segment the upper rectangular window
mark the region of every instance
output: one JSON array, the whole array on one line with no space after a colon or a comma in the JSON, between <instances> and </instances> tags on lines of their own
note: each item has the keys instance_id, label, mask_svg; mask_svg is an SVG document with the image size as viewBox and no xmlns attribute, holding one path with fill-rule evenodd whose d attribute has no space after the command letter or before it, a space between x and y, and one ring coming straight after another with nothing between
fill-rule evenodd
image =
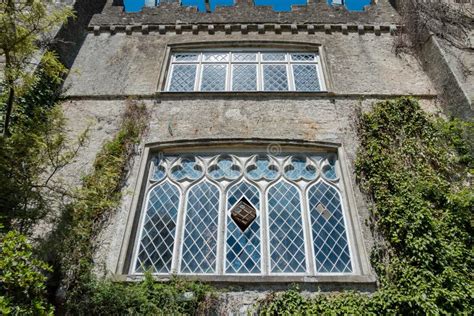
<instances>
[{"instance_id":1,"label":"upper rectangular window","mask_svg":"<svg viewBox=\"0 0 474 316\"><path fill-rule=\"evenodd\" d=\"M314 52L257 51L248 50L240 51L214 51L192 52L176 52L172 54L169 74L165 91L174 92L195 92L256 91L285 91L314 92L325 91L325 86L322 74L319 55Z\"/></svg>"}]
</instances>

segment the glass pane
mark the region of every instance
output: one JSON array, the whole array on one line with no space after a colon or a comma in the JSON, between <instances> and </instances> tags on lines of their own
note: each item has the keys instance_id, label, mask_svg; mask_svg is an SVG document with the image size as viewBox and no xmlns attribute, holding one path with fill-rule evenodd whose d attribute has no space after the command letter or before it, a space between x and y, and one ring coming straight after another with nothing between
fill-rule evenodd
<instances>
[{"instance_id":1,"label":"glass pane","mask_svg":"<svg viewBox=\"0 0 474 316\"><path fill-rule=\"evenodd\" d=\"M222 53L204 53L203 56L204 57L203 60L209 62L223 62L228 61L229 54L226 52Z\"/></svg>"},{"instance_id":2,"label":"glass pane","mask_svg":"<svg viewBox=\"0 0 474 316\"><path fill-rule=\"evenodd\" d=\"M293 180L298 180L302 179L311 180L315 179L317 173L316 168L312 165L307 163L307 160L303 157L295 157L291 159L291 163L285 167L285 174L288 179Z\"/></svg>"},{"instance_id":3,"label":"glass pane","mask_svg":"<svg viewBox=\"0 0 474 316\"><path fill-rule=\"evenodd\" d=\"M216 186L208 182L201 182L190 189L188 195L182 255L181 268L181 273L214 273L216 266L217 236L218 224L219 190Z\"/></svg>"},{"instance_id":4,"label":"glass pane","mask_svg":"<svg viewBox=\"0 0 474 316\"><path fill-rule=\"evenodd\" d=\"M304 65L293 65L293 72L295 84L296 91L320 91L317 69L315 64L308 64Z\"/></svg>"},{"instance_id":5,"label":"glass pane","mask_svg":"<svg viewBox=\"0 0 474 316\"><path fill-rule=\"evenodd\" d=\"M263 62L264 61L285 61L286 59L286 53L262 53Z\"/></svg>"},{"instance_id":6,"label":"glass pane","mask_svg":"<svg viewBox=\"0 0 474 316\"><path fill-rule=\"evenodd\" d=\"M278 175L278 170L276 166L272 165L267 157L258 157L253 164L252 164L247 168L247 172L250 179L255 180L259 180L263 178L270 180L276 179Z\"/></svg>"},{"instance_id":7,"label":"glass pane","mask_svg":"<svg viewBox=\"0 0 474 316\"><path fill-rule=\"evenodd\" d=\"M136 264L136 271L140 273L150 270L155 273L169 273L171 268L177 215L180 195L179 190L173 185L167 182L165 182L151 189L144 221L138 256Z\"/></svg>"},{"instance_id":8,"label":"glass pane","mask_svg":"<svg viewBox=\"0 0 474 316\"><path fill-rule=\"evenodd\" d=\"M256 58L257 54L255 53L251 53L244 52L240 53L233 53L233 61L241 62L244 61L256 61Z\"/></svg>"},{"instance_id":9,"label":"glass pane","mask_svg":"<svg viewBox=\"0 0 474 316\"><path fill-rule=\"evenodd\" d=\"M278 273L285 273L306 272L305 259L304 240L299 192L296 187L285 182L280 182L270 188L268 192L268 204L269 220L270 242L271 272Z\"/></svg>"},{"instance_id":10,"label":"glass pane","mask_svg":"<svg viewBox=\"0 0 474 316\"><path fill-rule=\"evenodd\" d=\"M199 54L195 53L178 53L174 54L176 62L177 61L183 62L186 61L198 61L198 58Z\"/></svg>"},{"instance_id":11,"label":"glass pane","mask_svg":"<svg viewBox=\"0 0 474 316\"><path fill-rule=\"evenodd\" d=\"M227 65L204 65L203 67L201 87L201 91L225 91L226 71Z\"/></svg>"},{"instance_id":12,"label":"glass pane","mask_svg":"<svg viewBox=\"0 0 474 316\"><path fill-rule=\"evenodd\" d=\"M313 242L317 271L322 273L345 272L351 272L352 270L348 243L346 233L341 204L340 197L336 189L322 181L311 187L308 193L310 214L312 227Z\"/></svg>"},{"instance_id":13,"label":"glass pane","mask_svg":"<svg viewBox=\"0 0 474 316\"><path fill-rule=\"evenodd\" d=\"M291 54L291 60L294 61L315 61L315 54L307 53L293 53L295 54Z\"/></svg>"},{"instance_id":14,"label":"glass pane","mask_svg":"<svg viewBox=\"0 0 474 316\"><path fill-rule=\"evenodd\" d=\"M172 178L176 180L182 180L186 178L190 180L195 180L201 177L203 173L203 171L194 158L185 158L179 163L172 167L171 174Z\"/></svg>"},{"instance_id":15,"label":"glass pane","mask_svg":"<svg viewBox=\"0 0 474 316\"><path fill-rule=\"evenodd\" d=\"M264 83L264 91L288 91L288 85L287 72L286 65L264 65L263 71Z\"/></svg>"},{"instance_id":16,"label":"glass pane","mask_svg":"<svg viewBox=\"0 0 474 316\"><path fill-rule=\"evenodd\" d=\"M226 273L260 273L260 259L261 255L260 248L260 216L257 216L253 222L243 232L236 224L227 211L227 229L226 252ZM234 186L229 190L227 202L227 210L228 212L243 196L258 209L260 201L260 195L257 188L249 184L243 182Z\"/></svg>"},{"instance_id":17,"label":"glass pane","mask_svg":"<svg viewBox=\"0 0 474 316\"><path fill-rule=\"evenodd\" d=\"M197 66L195 65L174 65L171 76L172 76L169 91L178 92L194 91L194 86L196 74L196 70Z\"/></svg>"},{"instance_id":18,"label":"glass pane","mask_svg":"<svg viewBox=\"0 0 474 316\"><path fill-rule=\"evenodd\" d=\"M220 157L218 161L210 166L208 170L210 177L214 179L219 179L223 178L230 179L235 179L239 177L241 173L241 168L235 164L231 157L226 156Z\"/></svg>"},{"instance_id":19,"label":"glass pane","mask_svg":"<svg viewBox=\"0 0 474 316\"><path fill-rule=\"evenodd\" d=\"M257 91L257 65L233 65L232 80L232 91Z\"/></svg>"}]
</instances>

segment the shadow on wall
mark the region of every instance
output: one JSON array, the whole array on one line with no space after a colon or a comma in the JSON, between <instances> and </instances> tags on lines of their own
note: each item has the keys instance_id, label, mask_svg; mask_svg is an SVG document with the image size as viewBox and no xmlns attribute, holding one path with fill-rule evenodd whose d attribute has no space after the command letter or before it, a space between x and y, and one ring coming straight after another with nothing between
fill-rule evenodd
<instances>
[{"instance_id":1,"label":"shadow on wall","mask_svg":"<svg viewBox=\"0 0 474 316\"><path fill-rule=\"evenodd\" d=\"M291 5L305 5L308 0L254 0L255 5L259 6L272 6L274 10L278 12L291 11ZM165 2L174 2L179 0L114 0L114 4L119 1L124 3L126 13L127 12L139 12L144 6L153 7ZM364 7L371 4L372 0L319 0L322 1L326 1L331 5L343 5L350 11L363 11ZM185 6L193 6L197 7L199 11L204 12L206 11L205 0L181 0L181 4ZM210 6L210 10L213 11L218 6L232 6L236 0L209 0Z\"/></svg>"}]
</instances>

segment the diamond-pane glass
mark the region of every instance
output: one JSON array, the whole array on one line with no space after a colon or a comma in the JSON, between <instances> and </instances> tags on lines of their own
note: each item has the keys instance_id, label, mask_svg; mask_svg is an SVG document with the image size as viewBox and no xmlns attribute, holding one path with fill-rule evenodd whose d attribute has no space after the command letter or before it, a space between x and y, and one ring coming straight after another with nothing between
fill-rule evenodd
<instances>
[{"instance_id":1,"label":"diamond-pane glass","mask_svg":"<svg viewBox=\"0 0 474 316\"><path fill-rule=\"evenodd\" d=\"M219 189L214 185L208 182L201 182L190 189L187 202L185 226L182 255L181 268L181 273L214 273L216 268L217 235L218 225Z\"/></svg>"},{"instance_id":2,"label":"diamond-pane glass","mask_svg":"<svg viewBox=\"0 0 474 316\"><path fill-rule=\"evenodd\" d=\"M308 64L304 65L293 65L293 72L295 84L296 91L320 91L320 89L316 65L312 64Z\"/></svg>"},{"instance_id":3,"label":"diamond-pane glass","mask_svg":"<svg viewBox=\"0 0 474 316\"><path fill-rule=\"evenodd\" d=\"M242 53L233 53L233 61L243 62L248 61L256 61L256 58L257 54L255 53L251 53L244 52Z\"/></svg>"},{"instance_id":4,"label":"diamond-pane glass","mask_svg":"<svg viewBox=\"0 0 474 316\"><path fill-rule=\"evenodd\" d=\"M169 273L171 268L177 216L180 196L179 190L173 185L167 182L165 182L153 188L150 192L146 211L142 231L142 235L136 265L136 272L141 273L150 270L155 273Z\"/></svg>"},{"instance_id":5,"label":"diamond-pane glass","mask_svg":"<svg viewBox=\"0 0 474 316\"><path fill-rule=\"evenodd\" d=\"M204 61L211 62L223 62L228 61L229 54L227 53L204 53L203 56Z\"/></svg>"},{"instance_id":6,"label":"diamond-pane glass","mask_svg":"<svg viewBox=\"0 0 474 316\"><path fill-rule=\"evenodd\" d=\"M317 271L321 273L348 272L352 271L351 261L342 210L340 196L336 189L323 182L320 182L311 187L308 193L310 214L312 227L313 242Z\"/></svg>"},{"instance_id":7,"label":"diamond-pane glass","mask_svg":"<svg viewBox=\"0 0 474 316\"><path fill-rule=\"evenodd\" d=\"M226 71L227 65L204 65L203 68L201 87L201 91L225 91Z\"/></svg>"},{"instance_id":8,"label":"diamond-pane glass","mask_svg":"<svg viewBox=\"0 0 474 316\"><path fill-rule=\"evenodd\" d=\"M287 91L288 89L287 69L286 65L263 65L264 91Z\"/></svg>"},{"instance_id":9,"label":"diamond-pane glass","mask_svg":"<svg viewBox=\"0 0 474 316\"><path fill-rule=\"evenodd\" d=\"M286 53L262 53L262 57L263 61L285 61L286 59Z\"/></svg>"},{"instance_id":10,"label":"diamond-pane glass","mask_svg":"<svg viewBox=\"0 0 474 316\"><path fill-rule=\"evenodd\" d=\"M257 216L251 224L243 231L239 228L230 215L229 211L243 196L258 209L260 204L260 196L259 191L255 186L242 182L230 188L228 195L227 204L227 229L226 252L226 273L260 273L260 259L261 255L260 244L260 216Z\"/></svg>"},{"instance_id":11,"label":"diamond-pane glass","mask_svg":"<svg viewBox=\"0 0 474 316\"><path fill-rule=\"evenodd\" d=\"M276 273L299 273L306 272L305 253L300 196L298 188L286 182L279 182L270 188L268 192L268 211L269 221L270 243L271 272Z\"/></svg>"},{"instance_id":12,"label":"diamond-pane glass","mask_svg":"<svg viewBox=\"0 0 474 316\"><path fill-rule=\"evenodd\" d=\"M189 61L197 61L198 59L199 54L195 53L178 53L173 56L175 56L175 60L178 61L182 62Z\"/></svg>"},{"instance_id":13,"label":"diamond-pane glass","mask_svg":"<svg viewBox=\"0 0 474 316\"><path fill-rule=\"evenodd\" d=\"M257 65L233 65L232 76L232 91L257 91Z\"/></svg>"},{"instance_id":14,"label":"diamond-pane glass","mask_svg":"<svg viewBox=\"0 0 474 316\"><path fill-rule=\"evenodd\" d=\"M294 61L315 61L315 55L310 53L294 53L292 54L291 55L291 60Z\"/></svg>"},{"instance_id":15,"label":"diamond-pane glass","mask_svg":"<svg viewBox=\"0 0 474 316\"><path fill-rule=\"evenodd\" d=\"M168 91L177 92L186 92L194 90L194 86L196 74L196 70L197 66L195 65L174 65L173 68L170 86Z\"/></svg>"}]
</instances>

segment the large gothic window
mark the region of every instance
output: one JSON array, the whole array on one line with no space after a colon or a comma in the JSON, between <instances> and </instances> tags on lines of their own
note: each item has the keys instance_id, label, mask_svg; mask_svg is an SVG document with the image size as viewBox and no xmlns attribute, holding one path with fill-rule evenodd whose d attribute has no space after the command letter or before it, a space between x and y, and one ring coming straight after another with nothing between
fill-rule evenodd
<instances>
[{"instance_id":1,"label":"large gothic window","mask_svg":"<svg viewBox=\"0 0 474 316\"><path fill-rule=\"evenodd\" d=\"M155 274L212 275L293 275L352 274L354 268L350 240L346 224L347 211L344 207L337 155L333 152L311 153L303 152L278 154L254 153L244 151L219 154L157 154L151 158L143 210L138 228L137 243L134 252L132 274L141 274L148 270ZM271 56L275 60L281 57Z\"/></svg>"},{"instance_id":2,"label":"large gothic window","mask_svg":"<svg viewBox=\"0 0 474 316\"><path fill-rule=\"evenodd\" d=\"M276 92L281 91L316 92L325 90L320 65L320 59L318 54L314 52L292 52L248 50L237 50L233 51L202 51L176 52L172 54L170 68L165 91L174 92L190 92L194 91L211 92L236 91L261 91Z\"/></svg>"}]
</instances>

